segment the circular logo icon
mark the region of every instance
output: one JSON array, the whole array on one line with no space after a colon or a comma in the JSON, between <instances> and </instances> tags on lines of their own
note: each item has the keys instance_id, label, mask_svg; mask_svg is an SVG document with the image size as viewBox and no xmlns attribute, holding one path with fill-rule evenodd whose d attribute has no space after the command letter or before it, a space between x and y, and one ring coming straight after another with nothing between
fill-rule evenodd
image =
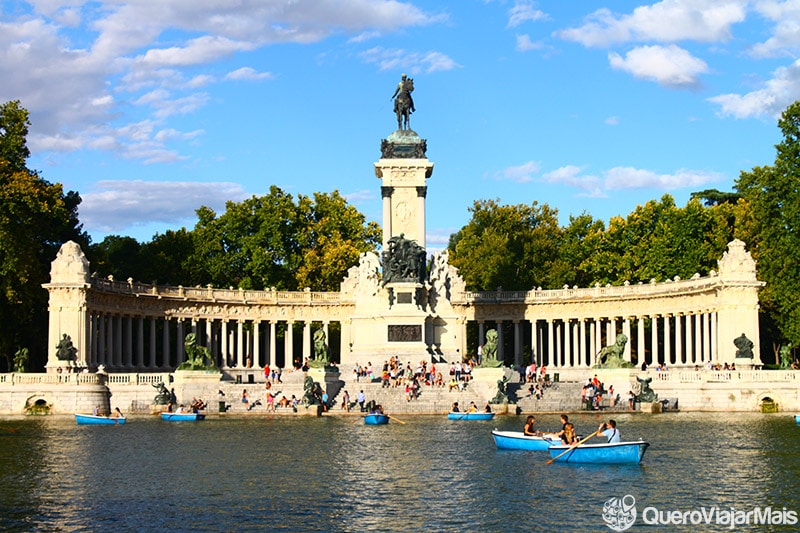
<instances>
[{"instance_id":1,"label":"circular logo icon","mask_svg":"<svg viewBox=\"0 0 800 533\"><path fill-rule=\"evenodd\" d=\"M635 505L635 498L631 495L627 495L621 498L613 497L606 501L603 506L602 518L608 527L615 531L624 531L630 528L634 523L636 519L637 513Z\"/></svg>"}]
</instances>

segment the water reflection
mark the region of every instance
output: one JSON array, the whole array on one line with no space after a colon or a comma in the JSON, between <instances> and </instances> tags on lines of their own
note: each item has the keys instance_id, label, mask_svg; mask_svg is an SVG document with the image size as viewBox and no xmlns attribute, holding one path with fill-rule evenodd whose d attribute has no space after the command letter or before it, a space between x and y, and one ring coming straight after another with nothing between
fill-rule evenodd
<instances>
[{"instance_id":1,"label":"water reflection","mask_svg":"<svg viewBox=\"0 0 800 533\"><path fill-rule=\"evenodd\" d=\"M616 418L625 439L644 437L652 443L641 466L546 465L546 453L495 450L490 429L521 429L523 417L501 417L491 422L452 422L440 417L408 417L406 425L365 426L360 418L212 418L200 424L171 424L152 419L132 419L124 426L77 426L71 419L35 418L2 420L0 426L14 430L0 435L0 529L14 531L147 531L157 529L213 531L225 530L332 531L416 531L423 527L444 531L552 531L556 530L609 531L600 518L603 503L610 498L633 494L639 507L652 506L666 510L693 510L705 505L749 510L756 506L800 507L800 458L795 445L800 429L789 415L679 413L660 415L623 415ZM588 414L571 417L580 432L589 433L601 422L599 416ZM536 420L543 429L559 427L558 415L541 415ZM669 526L670 531L695 531L697 526Z\"/></svg>"}]
</instances>

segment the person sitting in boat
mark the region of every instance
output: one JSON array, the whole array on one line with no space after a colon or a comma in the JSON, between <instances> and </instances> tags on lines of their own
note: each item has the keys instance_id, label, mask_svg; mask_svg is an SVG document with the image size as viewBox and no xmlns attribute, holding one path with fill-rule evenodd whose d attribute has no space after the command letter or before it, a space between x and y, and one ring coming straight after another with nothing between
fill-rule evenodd
<instances>
[{"instance_id":1,"label":"person sitting in boat","mask_svg":"<svg viewBox=\"0 0 800 533\"><path fill-rule=\"evenodd\" d=\"M487 402L484 408L484 413L492 413L492 410L490 404Z\"/></svg>"},{"instance_id":2,"label":"person sitting in boat","mask_svg":"<svg viewBox=\"0 0 800 533\"><path fill-rule=\"evenodd\" d=\"M454 402L452 405L451 410L451 412L458 413L456 412L460 412L458 402Z\"/></svg>"},{"instance_id":3,"label":"person sitting in boat","mask_svg":"<svg viewBox=\"0 0 800 533\"><path fill-rule=\"evenodd\" d=\"M523 430L524 435L529 436L541 436L541 432L535 429L535 418L533 415L529 415L526 420Z\"/></svg>"},{"instance_id":4,"label":"person sitting in boat","mask_svg":"<svg viewBox=\"0 0 800 533\"><path fill-rule=\"evenodd\" d=\"M114 411L111 416L113 418L124 418L124 417L119 407L116 407Z\"/></svg>"},{"instance_id":5,"label":"person sitting in boat","mask_svg":"<svg viewBox=\"0 0 800 533\"><path fill-rule=\"evenodd\" d=\"M385 414L384 413L381 405L378 404L374 406L375 407L371 410L370 414L379 415Z\"/></svg>"},{"instance_id":6,"label":"person sitting in boat","mask_svg":"<svg viewBox=\"0 0 800 533\"><path fill-rule=\"evenodd\" d=\"M474 402L475 401L471 401L469 406L467 410L468 413L477 413L477 407Z\"/></svg>"},{"instance_id":7,"label":"person sitting in boat","mask_svg":"<svg viewBox=\"0 0 800 533\"><path fill-rule=\"evenodd\" d=\"M619 430L616 428L616 424L615 420L611 419L606 423L601 424L598 430L595 435L598 436L602 436L606 437L608 443L617 443L621 442L621 438Z\"/></svg>"},{"instance_id":8,"label":"person sitting in boat","mask_svg":"<svg viewBox=\"0 0 800 533\"><path fill-rule=\"evenodd\" d=\"M577 435L575 434L574 427L572 423L567 422L564 427L564 429L560 432L560 436L561 440L564 445L572 445L577 443L578 441Z\"/></svg>"},{"instance_id":9,"label":"person sitting in boat","mask_svg":"<svg viewBox=\"0 0 800 533\"><path fill-rule=\"evenodd\" d=\"M92 411L93 416L100 416L100 407L99 405L94 407L93 412Z\"/></svg>"},{"instance_id":10,"label":"person sitting in boat","mask_svg":"<svg viewBox=\"0 0 800 533\"><path fill-rule=\"evenodd\" d=\"M184 404L180 404L176 410L175 411L176 414L183 414L188 413L188 411L185 406Z\"/></svg>"}]
</instances>

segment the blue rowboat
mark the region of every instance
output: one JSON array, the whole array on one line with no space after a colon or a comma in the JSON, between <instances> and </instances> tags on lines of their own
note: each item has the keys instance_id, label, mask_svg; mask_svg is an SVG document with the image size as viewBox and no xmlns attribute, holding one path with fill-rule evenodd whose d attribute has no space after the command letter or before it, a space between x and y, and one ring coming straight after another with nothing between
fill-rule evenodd
<instances>
[{"instance_id":1,"label":"blue rowboat","mask_svg":"<svg viewBox=\"0 0 800 533\"><path fill-rule=\"evenodd\" d=\"M469 412L451 412L447 414L448 420L492 420L496 413Z\"/></svg>"},{"instance_id":2,"label":"blue rowboat","mask_svg":"<svg viewBox=\"0 0 800 533\"><path fill-rule=\"evenodd\" d=\"M800 425L800 414L796 414L795 417L796 424Z\"/></svg>"},{"instance_id":3,"label":"blue rowboat","mask_svg":"<svg viewBox=\"0 0 800 533\"><path fill-rule=\"evenodd\" d=\"M162 420L167 421L173 422L192 421L199 421L205 419L205 414L195 413L176 413L163 412L161 415Z\"/></svg>"},{"instance_id":4,"label":"blue rowboat","mask_svg":"<svg viewBox=\"0 0 800 533\"><path fill-rule=\"evenodd\" d=\"M124 424L127 418L123 417L110 417L94 415L80 414L75 414L76 421L78 425L117 425Z\"/></svg>"},{"instance_id":5,"label":"blue rowboat","mask_svg":"<svg viewBox=\"0 0 800 533\"><path fill-rule=\"evenodd\" d=\"M510 431L499 431L496 429L491 432L498 449L515 450L542 451L546 451L550 447L561 443L560 439L550 439L540 436L530 436L526 435L522 432Z\"/></svg>"},{"instance_id":6,"label":"blue rowboat","mask_svg":"<svg viewBox=\"0 0 800 533\"><path fill-rule=\"evenodd\" d=\"M389 416L384 414L369 414L364 416L364 421L366 425L381 425L388 424L389 420Z\"/></svg>"},{"instance_id":7,"label":"blue rowboat","mask_svg":"<svg viewBox=\"0 0 800 533\"><path fill-rule=\"evenodd\" d=\"M632 441L628 442L591 444L585 444L575 447L564 445L550 446L549 450L552 460L559 462L582 463L611 464L640 463L649 443L644 441Z\"/></svg>"}]
</instances>

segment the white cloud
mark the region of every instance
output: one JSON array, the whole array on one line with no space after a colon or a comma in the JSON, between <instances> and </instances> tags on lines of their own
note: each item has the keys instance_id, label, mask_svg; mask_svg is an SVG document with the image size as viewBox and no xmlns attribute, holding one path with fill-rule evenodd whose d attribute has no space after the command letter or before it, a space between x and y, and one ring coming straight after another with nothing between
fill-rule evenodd
<instances>
[{"instance_id":1,"label":"white cloud","mask_svg":"<svg viewBox=\"0 0 800 533\"><path fill-rule=\"evenodd\" d=\"M619 124L620 122L619 118L615 116L611 116L607 118L606 118L604 122L606 125L615 126Z\"/></svg>"},{"instance_id":2,"label":"white cloud","mask_svg":"<svg viewBox=\"0 0 800 533\"><path fill-rule=\"evenodd\" d=\"M521 52L533 50L540 50L544 49L544 45L541 41L533 42L527 33L522 35L517 35L516 40L516 50Z\"/></svg>"},{"instance_id":3,"label":"white cloud","mask_svg":"<svg viewBox=\"0 0 800 533\"><path fill-rule=\"evenodd\" d=\"M729 41L732 35L731 26L745 20L748 0L663 0L654 4L636 7L631 14L617 15L605 8L596 11L588 17L585 25L556 32L557 36L563 39L580 43L588 47L605 47L615 43L642 41L673 42L683 40L693 40L703 42Z\"/></svg>"},{"instance_id":4,"label":"white cloud","mask_svg":"<svg viewBox=\"0 0 800 533\"><path fill-rule=\"evenodd\" d=\"M800 93L800 60L787 67L781 67L775 70L771 79L766 82L763 88L744 94L723 94L707 100L720 106L720 114L724 116L733 116L737 118L746 118L764 116L778 118L786 107L795 101Z\"/></svg>"},{"instance_id":5,"label":"white cloud","mask_svg":"<svg viewBox=\"0 0 800 533\"><path fill-rule=\"evenodd\" d=\"M638 169L631 167L615 167L605 172L604 185L605 190L636 189L652 188L666 191L688 187L696 187L723 180L724 176L718 173L712 172L681 169L672 174L661 174L648 170Z\"/></svg>"},{"instance_id":6,"label":"white cloud","mask_svg":"<svg viewBox=\"0 0 800 533\"><path fill-rule=\"evenodd\" d=\"M243 67L228 73L225 77L226 80L250 80L252 81L264 79L271 79L274 77L272 73L268 72L258 72L250 67Z\"/></svg>"},{"instance_id":7,"label":"white cloud","mask_svg":"<svg viewBox=\"0 0 800 533\"><path fill-rule=\"evenodd\" d=\"M687 51L675 45L664 46L645 46L632 49L623 57L615 53L609 53L608 58L612 68L625 71L637 78L654 81L663 86L675 88L693 88L699 85L699 75L708 72L708 67L705 62L693 56Z\"/></svg>"},{"instance_id":8,"label":"white cloud","mask_svg":"<svg viewBox=\"0 0 800 533\"><path fill-rule=\"evenodd\" d=\"M248 196L239 184L224 182L213 183L191 182L155 182L138 180L128 181L108 181L96 182L96 189L81 195L83 200L79 208L81 220L89 232L116 232L155 222L171 224L193 218L196 209L204 205L218 211L223 210L226 201L240 201Z\"/></svg>"},{"instance_id":9,"label":"white cloud","mask_svg":"<svg viewBox=\"0 0 800 533\"><path fill-rule=\"evenodd\" d=\"M534 2L517 2L509 11L509 16L508 27L516 27L526 22L546 19L547 15L542 11L536 8Z\"/></svg>"},{"instance_id":10,"label":"white cloud","mask_svg":"<svg viewBox=\"0 0 800 533\"><path fill-rule=\"evenodd\" d=\"M410 3L393 0L355 0L347 2L328 0L300 0L293 2L198 0L190 2L135 0L93 4L78 0L30 0L34 11L16 19L0 8L0 101L18 99L31 113L30 148L66 150L92 149L120 151L131 156L138 154L150 161L180 158L173 148L130 146L130 139L113 137L121 131L117 126L149 119L163 120L173 115L190 113L210 102L209 94L192 92L218 80L214 72L201 70L235 54L279 43L311 43L339 34L365 35L371 32L385 33L445 21L446 15L427 13ZM417 64L427 72L455 68L454 62L441 53L433 52L417 56ZM252 72L249 79L267 78L269 74ZM123 92L132 94L130 101L113 96ZM158 98L159 90L171 92L170 98ZM238 79L246 78L248 71L240 71ZM131 100L141 105L131 108Z\"/></svg>"},{"instance_id":11,"label":"white cloud","mask_svg":"<svg viewBox=\"0 0 800 533\"><path fill-rule=\"evenodd\" d=\"M533 181L533 176L540 171L540 165L538 162L530 161L521 165L508 167L504 169L500 172L493 175L493 179L500 180L507 180L519 183L525 183Z\"/></svg>"},{"instance_id":12,"label":"white cloud","mask_svg":"<svg viewBox=\"0 0 800 533\"><path fill-rule=\"evenodd\" d=\"M546 173L542 176L546 183L566 185L580 190L579 196L586 196L598 198L608 198L610 191L638 189L654 189L662 191L668 191L683 188L703 186L707 184L722 181L725 177L715 172L681 169L672 174L661 174L648 170L639 169L632 167L615 167L605 171L599 176L584 173L581 167L569 165Z\"/></svg>"},{"instance_id":13,"label":"white cloud","mask_svg":"<svg viewBox=\"0 0 800 533\"><path fill-rule=\"evenodd\" d=\"M376 63L380 71L393 70L404 71L414 75L421 73L427 73L450 70L462 67L449 57L439 52L432 51L423 53L411 52L401 49L385 49L381 47L374 47L361 53L360 57L367 63Z\"/></svg>"},{"instance_id":14,"label":"white cloud","mask_svg":"<svg viewBox=\"0 0 800 533\"><path fill-rule=\"evenodd\" d=\"M778 2L771 0L755 2L755 10L775 24L770 38L763 42L752 46L750 52L754 57L771 57L781 55L792 55L800 46L800 1L794 0Z\"/></svg>"},{"instance_id":15,"label":"white cloud","mask_svg":"<svg viewBox=\"0 0 800 533\"><path fill-rule=\"evenodd\" d=\"M371 189L367 189L341 195L351 204L356 204L362 202L371 201L376 199L375 191Z\"/></svg>"}]
</instances>

